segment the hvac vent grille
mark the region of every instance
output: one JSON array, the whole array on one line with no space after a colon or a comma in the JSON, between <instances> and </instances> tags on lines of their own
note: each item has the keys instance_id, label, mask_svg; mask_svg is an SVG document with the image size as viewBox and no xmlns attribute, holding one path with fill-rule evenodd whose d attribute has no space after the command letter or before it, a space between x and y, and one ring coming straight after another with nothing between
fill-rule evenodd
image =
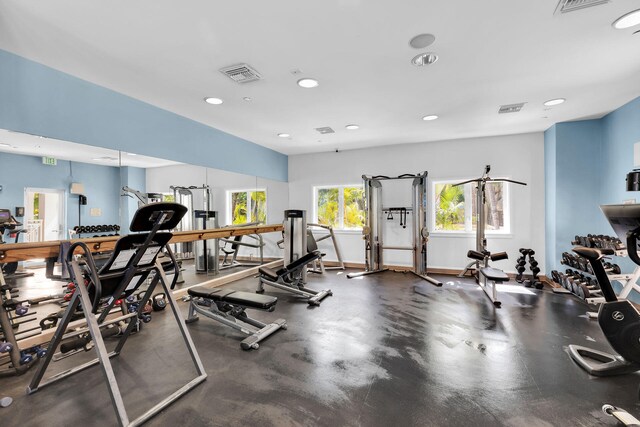
<instances>
[{"instance_id":1,"label":"hvac vent grille","mask_svg":"<svg viewBox=\"0 0 640 427\"><path fill-rule=\"evenodd\" d=\"M504 105L500 106L498 113L500 114L511 113L515 113L520 112L520 111L523 107L525 103L517 103L519 104L514 104Z\"/></svg>"},{"instance_id":2,"label":"hvac vent grille","mask_svg":"<svg viewBox=\"0 0 640 427\"><path fill-rule=\"evenodd\" d=\"M322 127L314 129L316 130L321 134L326 134L335 133L335 132L332 128L328 127Z\"/></svg>"},{"instance_id":3,"label":"hvac vent grille","mask_svg":"<svg viewBox=\"0 0 640 427\"><path fill-rule=\"evenodd\" d=\"M556 9L555 14L560 13L565 13L574 11L586 8L600 5L605 4L610 2L610 0L560 0L560 1Z\"/></svg>"},{"instance_id":4,"label":"hvac vent grille","mask_svg":"<svg viewBox=\"0 0 640 427\"><path fill-rule=\"evenodd\" d=\"M246 83L262 79L262 76L253 68L246 64L237 64L237 65L226 67L219 70L221 72L237 83Z\"/></svg>"}]
</instances>

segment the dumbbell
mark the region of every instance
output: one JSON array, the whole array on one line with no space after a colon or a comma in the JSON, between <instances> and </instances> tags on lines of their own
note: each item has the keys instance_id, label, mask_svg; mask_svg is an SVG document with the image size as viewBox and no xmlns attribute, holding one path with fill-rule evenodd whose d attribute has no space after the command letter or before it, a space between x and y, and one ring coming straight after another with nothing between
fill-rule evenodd
<instances>
[{"instance_id":1,"label":"dumbbell","mask_svg":"<svg viewBox=\"0 0 640 427\"><path fill-rule=\"evenodd\" d=\"M39 346L35 346L28 350L26 350L33 353L40 359L45 357L47 353L47 350Z\"/></svg>"},{"instance_id":2,"label":"dumbbell","mask_svg":"<svg viewBox=\"0 0 640 427\"><path fill-rule=\"evenodd\" d=\"M20 354L20 364L22 365L30 363L33 361L33 355L26 352L25 351L21 351Z\"/></svg>"},{"instance_id":3,"label":"dumbbell","mask_svg":"<svg viewBox=\"0 0 640 427\"><path fill-rule=\"evenodd\" d=\"M0 343L0 353L8 353L12 351L13 350L13 346L10 342L2 341L4 342Z\"/></svg>"},{"instance_id":4,"label":"dumbbell","mask_svg":"<svg viewBox=\"0 0 640 427\"><path fill-rule=\"evenodd\" d=\"M16 305L15 310L16 315L19 316L23 316L27 314L29 310L29 307L26 302L23 302Z\"/></svg>"},{"instance_id":5,"label":"dumbbell","mask_svg":"<svg viewBox=\"0 0 640 427\"><path fill-rule=\"evenodd\" d=\"M153 311L161 311L165 309L167 304L166 297L167 296L163 293L159 293L155 295L154 295L152 299L152 307Z\"/></svg>"}]
</instances>

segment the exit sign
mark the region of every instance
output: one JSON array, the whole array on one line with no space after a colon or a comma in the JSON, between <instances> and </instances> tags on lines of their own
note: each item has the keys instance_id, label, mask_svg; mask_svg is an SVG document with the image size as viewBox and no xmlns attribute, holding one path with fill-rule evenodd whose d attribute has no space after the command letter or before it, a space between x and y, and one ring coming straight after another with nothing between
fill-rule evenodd
<instances>
[{"instance_id":1,"label":"exit sign","mask_svg":"<svg viewBox=\"0 0 640 427\"><path fill-rule=\"evenodd\" d=\"M42 159L42 163L46 165L57 165L57 159L50 157L44 157L43 155Z\"/></svg>"}]
</instances>

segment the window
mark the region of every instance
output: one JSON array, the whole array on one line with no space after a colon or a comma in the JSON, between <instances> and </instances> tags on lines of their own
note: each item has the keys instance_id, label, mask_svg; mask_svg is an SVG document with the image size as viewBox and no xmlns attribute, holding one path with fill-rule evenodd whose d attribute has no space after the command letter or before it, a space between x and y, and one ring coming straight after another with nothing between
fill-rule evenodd
<instances>
[{"instance_id":1,"label":"window","mask_svg":"<svg viewBox=\"0 0 640 427\"><path fill-rule=\"evenodd\" d=\"M477 229L476 218L477 208L476 204L477 191L475 182L455 187L451 185L461 181L438 181L433 183L434 219L433 230L437 232L472 232ZM485 197L485 229L487 233L509 233L510 229L508 210L508 186L501 182L491 182L486 184Z\"/></svg>"},{"instance_id":2,"label":"window","mask_svg":"<svg viewBox=\"0 0 640 427\"><path fill-rule=\"evenodd\" d=\"M257 222L262 224L266 223L267 217L267 203L266 190L238 190L228 192L229 196L228 207L229 205L229 217L231 220L231 224L237 225L241 224Z\"/></svg>"},{"instance_id":3,"label":"window","mask_svg":"<svg viewBox=\"0 0 640 427\"><path fill-rule=\"evenodd\" d=\"M315 209L314 222L319 224L331 226L336 229L362 229L365 223L365 212L364 189L362 185L351 185L347 186L314 187Z\"/></svg>"}]
</instances>

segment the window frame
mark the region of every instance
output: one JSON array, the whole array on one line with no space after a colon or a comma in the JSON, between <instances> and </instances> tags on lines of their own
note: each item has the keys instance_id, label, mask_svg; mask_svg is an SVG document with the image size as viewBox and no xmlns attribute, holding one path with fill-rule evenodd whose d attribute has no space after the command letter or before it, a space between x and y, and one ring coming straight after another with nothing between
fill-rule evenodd
<instances>
[{"instance_id":1,"label":"window frame","mask_svg":"<svg viewBox=\"0 0 640 427\"><path fill-rule=\"evenodd\" d=\"M430 185L430 199L432 207L429 209L430 221L430 234L437 236L439 235L448 236L467 236L476 234L476 230L473 230L473 208L467 210L467 200L471 200L473 196L473 189L474 183L469 183L465 185L465 230L436 230L436 185L443 184L452 184L465 181L472 178L462 178L460 179L445 179L431 180ZM502 182L503 190L503 217L504 225L501 230L490 230L485 227L485 234L497 237L511 237L511 219L510 186L508 182ZM498 177L494 179L510 179L506 177Z\"/></svg>"},{"instance_id":2,"label":"window frame","mask_svg":"<svg viewBox=\"0 0 640 427\"><path fill-rule=\"evenodd\" d=\"M313 186L313 198L312 223L319 224L318 217L318 190L338 188L338 203L339 207L338 214L338 221L341 227L334 227L333 230L343 233L361 233L363 227L357 228L344 228L344 188L361 188L364 192L364 183L358 184L350 184L328 185L323 185ZM366 213L366 205L365 207L365 215Z\"/></svg>"},{"instance_id":3,"label":"window frame","mask_svg":"<svg viewBox=\"0 0 640 427\"><path fill-rule=\"evenodd\" d=\"M226 207L227 225L233 225L233 212L231 211L232 207L232 195L235 193L243 193L243 192L247 194L247 216L249 216L251 212L251 209L249 209L250 193L255 192L265 192L265 224L268 224L268 193L267 188L252 188L250 189L235 189L226 191ZM247 218L247 223L256 222L248 218Z\"/></svg>"}]
</instances>

